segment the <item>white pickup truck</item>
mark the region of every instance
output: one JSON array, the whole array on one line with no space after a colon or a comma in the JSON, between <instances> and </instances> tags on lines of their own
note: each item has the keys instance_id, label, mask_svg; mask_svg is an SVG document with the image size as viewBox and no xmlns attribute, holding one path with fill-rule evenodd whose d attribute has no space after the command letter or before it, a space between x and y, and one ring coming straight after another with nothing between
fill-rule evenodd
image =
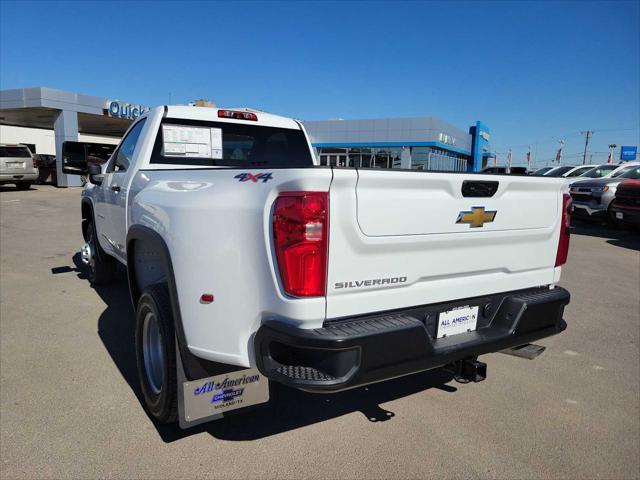
<instances>
[{"instance_id":1,"label":"white pickup truck","mask_svg":"<svg viewBox=\"0 0 640 480\"><path fill-rule=\"evenodd\" d=\"M133 123L105 165L74 161L64 171L90 176L81 198L84 263L89 265L93 284L112 281L117 261L127 267L131 298L136 308L136 347L140 385L149 413L163 423L177 420L183 428L269 400L269 381L312 392L334 392L446 365L460 381L480 381L486 376L486 366L477 356L516 347L562 332L567 327L562 317L570 294L557 284L568 253L571 199L561 178L328 167L318 166L303 126L294 120L250 109L226 110L200 107L166 106L152 109Z\"/></svg>"}]
</instances>

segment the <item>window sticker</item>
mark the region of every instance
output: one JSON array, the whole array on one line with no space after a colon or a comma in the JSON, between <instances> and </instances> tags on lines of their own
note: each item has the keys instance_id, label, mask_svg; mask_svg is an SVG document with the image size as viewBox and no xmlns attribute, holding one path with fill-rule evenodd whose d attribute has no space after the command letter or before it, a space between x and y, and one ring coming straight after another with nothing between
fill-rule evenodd
<instances>
[{"instance_id":1,"label":"window sticker","mask_svg":"<svg viewBox=\"0 0 640 480\"><path fill-rule=\"evenodd\" d=\"M210 128L211 146L211 155L213 159L223 159L223 149L222 128Z\"/></svg>"},{"instance_id":2,"label":"window sticker","mask_svg":"<svg viewBox=\"0 0 640 480\"><path fill-rule=\"evenodd\" d=\"M222 159L222 130L219 128L214 128L182 126L162 124L163 140L163 155L171 157L182 157Z\"/></svg>"}]
</instances>

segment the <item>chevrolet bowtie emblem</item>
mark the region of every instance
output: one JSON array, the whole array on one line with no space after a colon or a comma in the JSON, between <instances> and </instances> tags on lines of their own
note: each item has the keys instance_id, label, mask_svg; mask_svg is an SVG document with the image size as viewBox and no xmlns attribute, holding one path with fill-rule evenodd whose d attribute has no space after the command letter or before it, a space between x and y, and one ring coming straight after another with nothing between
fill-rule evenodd
<instances>
[{"instance_id":1,"label":"chevrolet bowtie emblem","mask_svg":"<svg viewBox=\"0 0 640 480\"><path fill-rule=\"evenodd\" d=\"M472 207L470 211L461 211L458 215L456 223L470 224L470 227L473 228L482 227L484 223L488 223L493 222L496 215L497 211L485 211L484 207Z\"/></svg>"}]
</instances>

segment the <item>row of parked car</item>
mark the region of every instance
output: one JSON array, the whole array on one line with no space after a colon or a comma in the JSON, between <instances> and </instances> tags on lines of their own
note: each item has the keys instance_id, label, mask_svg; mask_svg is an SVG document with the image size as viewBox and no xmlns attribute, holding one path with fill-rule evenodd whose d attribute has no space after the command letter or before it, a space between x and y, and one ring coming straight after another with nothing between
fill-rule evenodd
<instances>
[{"instance_id":1,"label":"row of parked car","mask_svg":"<svg viewBox=\"0 0 640 480\"><path fill-rule=\"evenodd\" d=\"M545 167L537 171L532 175L565 178L570 185L570 193L573 200L573 217L580 219L604 220L614 225L640 227L640 161L634 161L615 164Z\"/></svg>"},{"instance_id":2,"label":"row of parked car","mask_svg":"<svg viewBox=\"0 0 640 480\"><path fill-rule=\"evenodd\" d=\"M0 144L0 185L7 184L15 184L19 190L28 190L33 183L43 183L50 181L55 184L56 180L55 175L56 156L48 154L33 154L26 145L16 144Z\"/></svg>"}]
</instances>

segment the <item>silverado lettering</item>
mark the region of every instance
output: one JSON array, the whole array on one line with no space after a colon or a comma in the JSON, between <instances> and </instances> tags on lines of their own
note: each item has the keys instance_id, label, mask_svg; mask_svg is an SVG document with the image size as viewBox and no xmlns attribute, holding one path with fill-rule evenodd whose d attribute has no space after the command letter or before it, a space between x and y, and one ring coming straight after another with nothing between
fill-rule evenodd
<instances>
[{"instance_id":1,"label":"silverado lettering","mask_svg":"<svg viewBox=\"0 0 640 480\"><path fill-rule=\"evenodd\" d=\"M387 285L405 283L407 282L407 277L403 276L404 277L396 277L380 278L365 280L359 280L344 282L337 282L333 285L335 289L352 288L356 288L373 286L380 285Z\"/></svg>"}]
</instances>

